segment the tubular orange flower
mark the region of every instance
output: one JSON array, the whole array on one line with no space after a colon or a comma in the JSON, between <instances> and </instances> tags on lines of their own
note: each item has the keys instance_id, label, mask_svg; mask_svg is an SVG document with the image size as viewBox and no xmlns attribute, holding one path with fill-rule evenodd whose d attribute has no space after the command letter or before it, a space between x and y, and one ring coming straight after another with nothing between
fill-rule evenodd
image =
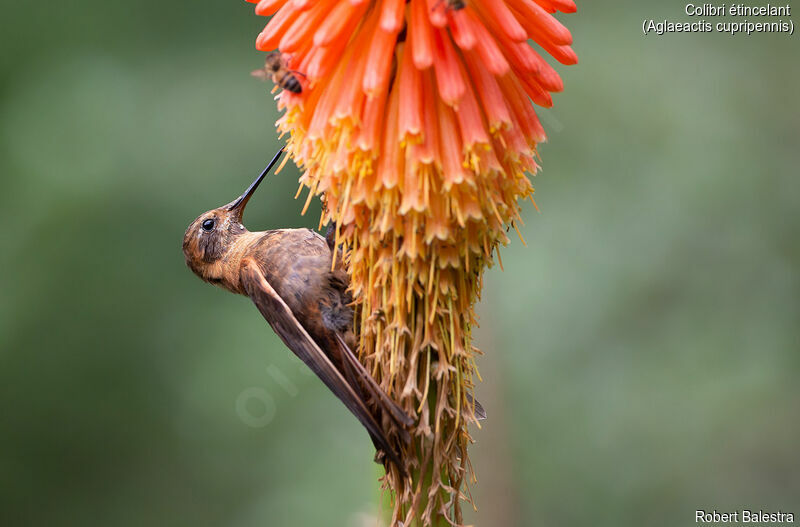
<instances>
[{"instance_id":1,"label":"tubular orange flower","mask_svg":"<svg viewBox=\"0 0 800 527\"><path fill-rule=\"evenodd\" d=\"M324 203L322 222L336 222L338 243L344 244L360 334L360 356L384 389L419 419L413 443L403 447L411 477L405 481L393 470L384 481L396 494L393 523L432 525L443 518L455 525L461 523L460 501L467 471L468 423L475 421L470 395L477 372L470 332L475 323L473 307L479 295L483 269L491 264L494 249L507 242L506 227L519 221L519 198L532 197L533 189L526 174L538 171L536 146L546 137L530 101L547 108L564 85L556 72L529 43L530 39L564 65L577 63L570 33L551 13L576 11L573 0L247 0L256 4L256 14L272 17L255 42L260 51L280 50L289 68L301 74L302 93L281 92L278 104L286 112L278 122L279 131L289 134L288 151L304 172L300 180L311 196L322 195Z\"/></svg>"}]
</instances>

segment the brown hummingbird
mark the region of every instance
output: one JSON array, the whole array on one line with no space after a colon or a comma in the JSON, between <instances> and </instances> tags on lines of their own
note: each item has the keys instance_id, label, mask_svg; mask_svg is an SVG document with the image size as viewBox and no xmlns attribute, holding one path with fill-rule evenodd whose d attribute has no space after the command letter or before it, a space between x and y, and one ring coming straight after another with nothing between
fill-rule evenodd
<instances>
[{"instance_id":1,"label":"brown hummingbird","mask_svg":"<svg viewBox=\"0 0 800 527\"><path fill-rule=\"evenodd\" d=\"M183 238L183 250L188 267L203 280L234 293L248 296L287 347L299 357L349 409L367 430L378 451L376 460L386 459L382 452L404 473L398 450L381 423L385 423L405 442L410 437L406 428L414 422L382 389L360 362L352 350L355 346L351 297L348 291L348 277L341 264L341 252L334 247L331 236L325 238L309 229L284 229L250 232L241 224L244 209L255 190L283 153L282 147L266 168L241 196L230 203L202 214L189 225Z\"/></svg>"}]
</instances>

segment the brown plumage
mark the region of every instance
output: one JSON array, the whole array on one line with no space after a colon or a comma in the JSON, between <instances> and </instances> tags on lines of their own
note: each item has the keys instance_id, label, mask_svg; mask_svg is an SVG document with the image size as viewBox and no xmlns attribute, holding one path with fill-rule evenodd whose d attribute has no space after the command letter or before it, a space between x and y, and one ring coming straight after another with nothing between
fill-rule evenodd
<instances>
[{"instance_id":1,"label":"brown plumage","mask_svg":"<svg viewBox=\"0 0 800 527\"><path fill-rule=\"evenodd\" d=\"M183 250L187 265L202 279L234 293L248 296L281 339L299 358L304 361L358 419L369 433L376 447L404 473L404 468L392 438L409 441L407 428L413 421L380 387L354 355L353 315L347 290L348 279L338 260L332 271L333 250L322 236L308 229L282 229L251 233L240 223L247 202L263 178L280 156L282 149L263 172L241 197L222 207L206 212L193 221L186 231L183 242Z\"/></svg>"}]
</instances>

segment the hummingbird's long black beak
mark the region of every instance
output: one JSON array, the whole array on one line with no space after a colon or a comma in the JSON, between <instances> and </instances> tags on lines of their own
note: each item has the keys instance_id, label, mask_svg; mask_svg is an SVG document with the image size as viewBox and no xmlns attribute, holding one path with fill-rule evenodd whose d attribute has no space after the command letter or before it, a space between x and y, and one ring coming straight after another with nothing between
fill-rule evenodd
<instances>
[{"instance_id":1,"label":"hummingbird's long black beak","mask_svg":"<svg viewBox=\"0 0 800 527\"><path fill-rule=\"evenodd\" d=\"M252 195L265 177L279 160L284 151L285 146L280 148L268 165L256 179L251 184L242 195L233 202L227 207L228 212L239 208L239 213L243 212L244 208Z\"/></svg>"}]
</instances>

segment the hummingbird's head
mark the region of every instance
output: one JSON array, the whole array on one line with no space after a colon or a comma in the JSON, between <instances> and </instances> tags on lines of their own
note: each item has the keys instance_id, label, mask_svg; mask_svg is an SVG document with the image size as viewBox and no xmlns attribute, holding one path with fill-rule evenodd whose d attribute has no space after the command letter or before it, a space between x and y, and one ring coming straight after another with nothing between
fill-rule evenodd
<instances>
[{"instance_id":1,"label":"hummingbird's head","mask_svg":"<svg viewBox=\"0 0 800 527\"><path fill-rule=\"evenodd\" d=\"M227 205L208 211L200 215L190 224L185 233L183 241L183 251L187 265L196 274L203 279L218 284L223 278L224 270L220 263L241 235L249 231L242 225L242 219L245 207L250 198L264 178L278 160L283 151L283 147L275 156L270 163L242 195Z\"/></svg>"}]
</instances>

